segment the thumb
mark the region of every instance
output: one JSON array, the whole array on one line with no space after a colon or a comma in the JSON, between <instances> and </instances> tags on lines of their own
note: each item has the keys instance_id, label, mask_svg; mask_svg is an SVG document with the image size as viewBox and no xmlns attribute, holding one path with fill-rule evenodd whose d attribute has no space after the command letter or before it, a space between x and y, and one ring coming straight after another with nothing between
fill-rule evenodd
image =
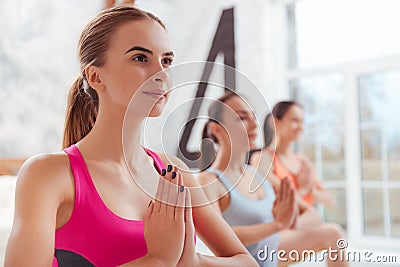
<instances>
[{"instance_id":1,"label":"thumb","mask_svg":"<svg viewBox=\"0 0 400 267\"><path fill-rule=\"evenodd\" d=\"M188 187L186 187L185 190L186 190L185 201L185 220L186 236L187 240L193 240L195 232L194 228L192 212L192 208L190 191Z\"/></svg>"}]
</instances>

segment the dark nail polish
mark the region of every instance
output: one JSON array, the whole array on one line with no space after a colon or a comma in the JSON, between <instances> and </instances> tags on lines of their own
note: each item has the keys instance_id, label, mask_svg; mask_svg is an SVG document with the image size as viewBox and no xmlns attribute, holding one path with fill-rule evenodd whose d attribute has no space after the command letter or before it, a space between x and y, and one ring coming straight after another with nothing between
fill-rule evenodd
<instances>
[{"instance_id":1,"label":"dark nail polish","mask_svg":"<svg viewBox=\"0 0 400 267\"><path fill-rule=\"evenodd\" d=\"M166 170L164 169L162 169L161 175L164 176L166 175Z\"/></svg>"},{"instance_id":2,"label":"dark nail polish","mask_svg":"<svg viewBox=\"0 0 400 267\"><path fill-rule=\"evenodd\" d=\"M168 165L167 168L168 172L171 172L173 168L172 165Z\"/></svg>"},{"instance_id":3,"label":"dark nail polish","mask_svg":"<svg viewBox=\"0 0 400 267\"><path fill-rule=\"evenodd\" d=\"M184 190L184 186L180 186L180 192L183 192Z\"/></svg>"},{"instance_id":4,"label":"dark nail polish","mask_svg":"<svg viewBox=\"0 0 400 267\"><path fill-rule=\"evenodd\" d=\"M149 208L152 203L152 199L148 205Z\"/></svg>"},{"instance_id":5,"label":"dark nail polish","mask_svg":"<svg viewBox=\"0 0 400 267\"><path fill-rule=\"evenodd\" d=\"M176 175L177 175L176 172L172 172L172 179L175 179Z\"/></svg>"}]
</instances>

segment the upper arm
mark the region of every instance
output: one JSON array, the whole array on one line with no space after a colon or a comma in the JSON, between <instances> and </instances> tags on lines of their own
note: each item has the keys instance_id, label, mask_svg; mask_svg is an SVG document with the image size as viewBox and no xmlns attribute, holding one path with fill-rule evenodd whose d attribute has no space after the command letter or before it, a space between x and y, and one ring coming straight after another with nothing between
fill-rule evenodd
<instances>
[{"instance_id":1,"label":"upper arm","mask_svg":"<svg viewBox=\"0 0 400 267\"><path fill-rule=\"evenodd\" d=\"M262 177L266 177L267 179L272 185L275 191L279 190L280 184L280 179L274 174L273 169L274 168L273 163L273 158L271 154L263 150L254 153L250 160L250 165L252 165Z\"/></svg>"},{"instance_id":2,"label":"upper arm","mask_svg":"<svg viewBox=\"0 0 400 267\"><path fill-rule=\"evenodd\" d=\"M311 178L313 182L315 188L324 190L325 189L321 180L317 175L316 171L312 162L307 156L303 155L301 155L302 158L306 163L309 167L311 172Z\"/></svg>"},{"instance_id":3,"label":"upper arm","mask_svg":"<svg viewBox=\"0 0 400 267\"><path fill-rule=\"evenodd\" d=\"M218 189L218 184L214 183L218 180L214 174L203 172L197 176L198 180L198 181L208 200L211 205L217 210L219 214L222 214L221 208L219 200L222 196Z\"/></svg>"},{"instance_id":4,"label":"upper arm","mask_svg":"<svg viewBox=\"0 0 400 267\"><path fill-rule=\"evenodd\" d=\"M53 259L57 209L62 200L60 182L52 175L56 174L52 170L54 165L51 159L41 156L29 160L24 164L19 173L17 179L15 201L15 212L13 225L7 246L5 262L5 266L51 266Z\"/></svg>"}]
</instances>

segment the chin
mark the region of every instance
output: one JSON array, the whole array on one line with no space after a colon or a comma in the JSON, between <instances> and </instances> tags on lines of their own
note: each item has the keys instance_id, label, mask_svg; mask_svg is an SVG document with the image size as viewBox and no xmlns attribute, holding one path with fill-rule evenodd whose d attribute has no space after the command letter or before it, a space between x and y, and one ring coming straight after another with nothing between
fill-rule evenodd
<instances>
[{"instance_id":1,"label":"chin","mask_svg":"<svg viewBox=\"0 0 400 267\"><path fill-rule=\"evenodd\" d=\"M255 141L253 139L249 139L247 140L239 143L241 143L246 144L247 148L246 146L247 151L251 150L255 148Z\"/></svg>"},{"instance_id":2,"label":"chin","mask_svg":"<svg viewBox=\"0 0 400 267\"><path fill-rule=\"evenodd\" d=\"M154 105L150 111L148 115L148 117L158 117L162 114L166 104L166 101L161 101L163 102L158 102L154 104Z\"/></svg>"},{"instance_id":3,"label":"chin","mask_svg":"<svg viewBox=\"0 0 400 267\"><path fill-rule=\"evenodd\" d=\"M295 142L296 142L300 140L301 136L302 135L296 135L291 139Z\"/></svg>"},{"instance_id":4,"label":"chin","mask_svg":"<svg viewBox=\"0 0 400 267\"><path fill-rule=\"evenodd\" d=\"M148 117L153 118L158 117L162 114L162 110L157 110L159 109L155 110L154 109L149 113Z\"/></svg>"},{"instance_id":5,"label":"chin","mask_svg":"<svg viewBox=\"0 0 400 267\"><path fill-rule=\"evenodd\" d=\"M253 150L257 148L255 144L255 142L250 142L249 146L250 150Z\"/></svg>"},{"instance_id":6,"label":"chin","mask_svg":"<svg viewBox=\"0 0 400 267\"><path fill-rule=\"evenodd\" d=\"M149 117L158 117L163 113L164 107L165 106L160 107L156 106L154 107L153 107L148 116Z\"/></svg>"}]
</instances>

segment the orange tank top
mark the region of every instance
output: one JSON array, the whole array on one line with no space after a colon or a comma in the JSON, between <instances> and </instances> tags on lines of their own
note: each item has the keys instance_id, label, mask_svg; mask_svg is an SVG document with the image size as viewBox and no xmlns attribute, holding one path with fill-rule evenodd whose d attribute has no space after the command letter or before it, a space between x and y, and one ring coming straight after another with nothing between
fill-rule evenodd
<instances>
[{"instance_id":1,"label":"orange tank top","mask_svg":"<svg viewBox=\"0 0 400 267\"><path fill-rule=\"evenodd\" d=\"M279 158L274 151L273 151L269 148L267 148L267 151L270 152L273 157L273 164L274 172L275 176L279 178L281 180L287 177L291 180L292 184L294 187L294 189L298 189L298 187L296 179L296 175L291 172L287 167ZM304 202L305 200L308 204L312 205L314 204L314 200L312 192L309 192L309 193L303 196Z\"/></svg>"}]
</instances>

